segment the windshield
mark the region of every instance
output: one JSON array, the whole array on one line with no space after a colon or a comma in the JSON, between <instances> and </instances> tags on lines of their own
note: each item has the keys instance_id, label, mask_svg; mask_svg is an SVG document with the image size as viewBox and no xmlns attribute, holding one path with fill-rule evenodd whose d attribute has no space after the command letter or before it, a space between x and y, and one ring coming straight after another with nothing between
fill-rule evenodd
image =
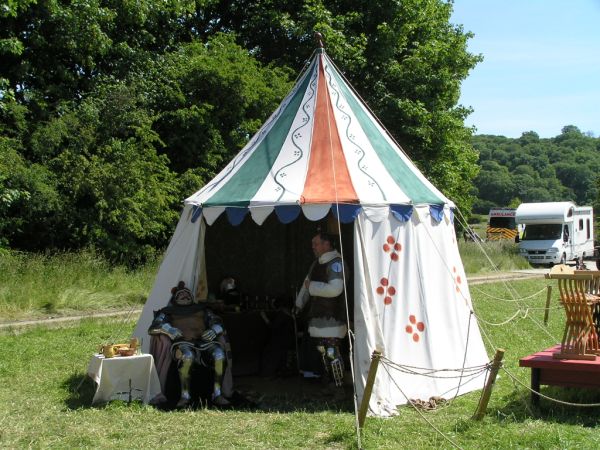
<instances>
[{"instance_id":1,"label":"windshield","mask_svg":"<svg viewBox=\"0 0 600 450\"><path fill-rule=\"evenodd\" d=\"M528 224L525 229L522 240L555 240L561 238L562 228L562 224Z\"/></svg>"},{"instance_id":2,"label":"windshield","mask_svg":"<svg viewBox=\"0 0 600 450\"><path fill-rule=\"evenodd\" d=\"M514 229L515 227L515 221L514 217L491 217L489 221L489 226L493 228L501 228Z\"/></svg>"}]
</instances>

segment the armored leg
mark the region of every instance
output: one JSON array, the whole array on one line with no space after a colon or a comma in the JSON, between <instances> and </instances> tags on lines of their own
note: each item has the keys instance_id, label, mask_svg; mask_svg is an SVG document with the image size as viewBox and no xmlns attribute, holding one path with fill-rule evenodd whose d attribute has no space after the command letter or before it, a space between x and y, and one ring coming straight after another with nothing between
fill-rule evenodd
<instances>
[{"instance_id":1,"label":"armored leg","mask_svg":"<svg viewBox=\"0 0 600 450\"><path fill-rule=\"evenodd\" d=\"M214 367L214 382L212 399L214 404L218 406L224 406L229 405L229 401L223 397L221 390L225 371L227 363L225 352L221 346L217 345L212 349L212 356Z\"/></svg>"},{"instance_id":2,"label":"armored leg","mask_svg":"<svg viewBox=\"0 0 600 450\"><path fill-rule=\"evenodd\" d=\"M327 349L325 345L317 345L317 349L321 355L322 360L322 364L324 372L324 377L328 377L329 375L329 366L327 358Z\"/></svg>"},{"instance_id":3,"label":"armored leg","mask_svg":"<svg viewBox=\"0 0 600 450\"><path fill-rule=\"evenodd\" d=\"M178 361L178 367L181 389L180 399L177 404L177 408L183 408L189 405L191 400L190 387L190 378L192 366L195 360L195 352L189 345L180 345L175 352L175 357Z\"/></svg>"},{"instance_id":4,"label":"armored leg","mask_svg":"<svg viewBox=\"0 0 600 450\"><path fill-rule=\"evenodd\" d=\"M339 339L335 338L328 339L323 339L317 347L318 351L321 353L325 372L325 375L331 379L337 387L341 387L343 384L344 370L343 360L339 348Z\"/></svg>"}]
</instances>

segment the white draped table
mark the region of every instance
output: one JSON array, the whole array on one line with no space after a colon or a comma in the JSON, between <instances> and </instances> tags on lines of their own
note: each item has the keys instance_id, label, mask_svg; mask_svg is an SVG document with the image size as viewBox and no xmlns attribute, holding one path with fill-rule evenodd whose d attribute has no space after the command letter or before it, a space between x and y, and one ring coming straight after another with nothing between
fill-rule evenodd
<instances>
[{"instance_id":1,"label":"white draped table","mask_svg":"<svg viewBox=\"0 0 600 450\"><path fill-rule=\"evenodd\" d=\"M111 400L121 400L125 401L140 400L147 405L153 398L162 393L152 354L145 354L122 357L105 358L102 354L95 354L90 361L87 372L97 385L97 389L91 404L107 402Z\"/></svg>"}]
</instances>

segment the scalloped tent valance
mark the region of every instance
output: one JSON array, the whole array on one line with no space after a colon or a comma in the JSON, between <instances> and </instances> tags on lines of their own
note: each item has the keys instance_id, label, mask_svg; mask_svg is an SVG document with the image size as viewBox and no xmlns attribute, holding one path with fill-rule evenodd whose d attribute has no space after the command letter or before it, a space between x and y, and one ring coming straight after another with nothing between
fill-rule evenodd
<instances>
[{"instance_id":1,"label":"scalloped tent valance","mask_svg":"<svg viewBox=\"0 0 600 450\"><path fill-rule=\"evenodd\" d=\"M279 221L284 224L290 223L297 219L301 212L308 220L315 221L323 219L331 211L334 217L342 223L349 223L354 221L360 212L364 210L367 216L376 222L379 215L372 212L384 208L386 218L388 210L398 221L404 222L410 219L415 208L411 205L396 205L392 204L381 207L352 204L310 204L302 206L294 205L285 205L248 208L242 207L215 207L203 208L194 204L190 220L195 223L202 215L208 225L212 225L221 214L225 213L230 224L237 227L249 213L253 221L258 225L262 225L268 216L274 211ZM454 219L453 209L443 205L428 205L431 217L438 223L446 216L451 223Z\"/></svg>"}]
</instances>

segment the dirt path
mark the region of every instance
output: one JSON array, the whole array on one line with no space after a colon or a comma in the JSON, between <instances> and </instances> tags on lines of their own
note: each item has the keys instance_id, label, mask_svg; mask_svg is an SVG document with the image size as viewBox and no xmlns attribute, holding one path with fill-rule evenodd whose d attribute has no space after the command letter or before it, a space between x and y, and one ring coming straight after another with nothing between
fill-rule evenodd
<instances>
[{"instance_id":1,"label":"dirt path","mask_svg":"<svg viewBox=\"0 0 600 450\"><path fill-rule=\"evenodd\" d=\"M48 325L61 324L67 322L71 322L86 319L95 318L121 317L126 319L129 316L137 318L143 309L140 307L135 309L95 313L67 316L51 317L27 320L23 320L0 322L0 330L14 328L39 325Z\"/></svg>"},{"instance_id":2,"label":"dirt path","mask_svg":"<svg viewBox=\"0 0 600 450\"><path fill-rule=\"evenodd\" d=\"M473 276L467 276L468 284L474 285L507 280L519 280L537 278L543 278L546 273L548 273L548 269L529 269L527 270L522 270L503 273L496 273Z\"/></svg>"},{"instance_id":3,"label":"dirt path","mask_svg":"<svg viewBox=\"0 0 600 450\"><path fill-rule=\"evenodd\" d=\"M57 325L92 318L100 318L119 317L126 320L128 316L137 319L143 308L139 307L134 309L84 314L79 315L52 317L25 320L9 321L0 321L0 330L40 325ZM541 278L548 269L532 269L528 270L472 276L468 276L467 279L470 285L475 285L501 281L530 279L531 278Z\"/></svg>"}]
</instances>

